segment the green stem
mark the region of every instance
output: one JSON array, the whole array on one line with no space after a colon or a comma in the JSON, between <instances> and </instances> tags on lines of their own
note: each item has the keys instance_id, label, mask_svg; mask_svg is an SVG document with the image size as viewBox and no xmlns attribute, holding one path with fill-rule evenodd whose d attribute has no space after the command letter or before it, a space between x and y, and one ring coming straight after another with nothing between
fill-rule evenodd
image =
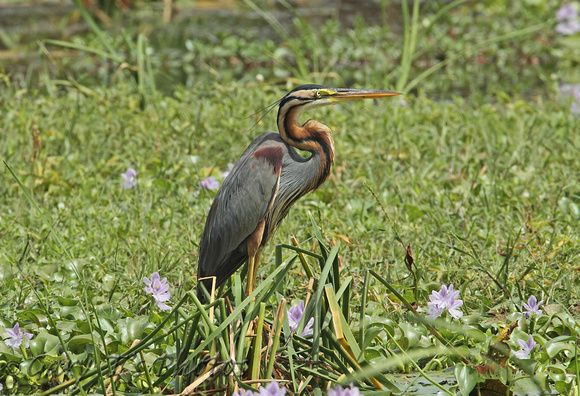
<instances>
[{"instance_id":1,"label":"green stem","mask_svg":"<svg viewBox=\"0 0 580 396\"><path fill-rule=\"evenodd\" d=\"M149 372L145 359L145 357L143 352L142 349L139 353L143 364L145 374L149 389L149 393L154 393L153 386L150 373Z\"/></svg>"},{"instance_id":2,"label":"green stem","mask_svg":"<svg viewBox=\"0 0 580 396\"><path fill-rule=\"evenodd\" d=\"M261 353L262 337L266 304L263 302L260 303L257 328L256 332L256 336L254 340L253 355L251 365L251 379L256 381L259 377L260 363L261 357ZM255 387L257 388L258 384L256 382Z\"/></svg>"},{"instance_id":3,"label":"green stem","mask_svg":"<svg viewBox=\"0 0 580 396\"><path fill-rule=\"evenodd\" d=\"M286 311L285 307L286 301L284 298L280 301L278 308L275 325L276 325L276 331L267 367L265 378L271 378L275 361L276 354L279 344L281 334L283 319Z\"/></svg>"}]
</instances>

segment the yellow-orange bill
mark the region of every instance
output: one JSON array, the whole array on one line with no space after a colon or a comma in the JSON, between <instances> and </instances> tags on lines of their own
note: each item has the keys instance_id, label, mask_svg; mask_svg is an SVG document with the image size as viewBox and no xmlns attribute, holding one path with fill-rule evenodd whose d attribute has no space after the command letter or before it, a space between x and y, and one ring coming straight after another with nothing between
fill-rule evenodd
<instances>
[{"instance_id":1,"label":"yellow-orange bill","mask_svg":"<svg viewBox=\"0 0 580 396\"><path fill-rule=\"evenodd\" d=\"M348 89L338 89L329 89L327 92L329 99L333 101L343 101L363 99L367 99L387 97L395 96L405 94L401 92L381 90L370 90Z\"/></svg>"}]
</instances>

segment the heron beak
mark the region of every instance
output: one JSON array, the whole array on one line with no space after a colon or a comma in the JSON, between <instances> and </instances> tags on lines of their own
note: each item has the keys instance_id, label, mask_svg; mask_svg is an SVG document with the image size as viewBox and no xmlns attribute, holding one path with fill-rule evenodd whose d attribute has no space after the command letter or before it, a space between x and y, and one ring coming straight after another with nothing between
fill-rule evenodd
<instances>
[{"instance_id":1,"label":"heron beak","mask_svg":"<svg viewBox=\"0 0 580 396\"><path fill-rule=\"evenodd\" d=\"M339 102L356 100L363 99L369 99L387 97L395 96L405 94L401 92L380 90L368 90L346 89L329 89L327 98L334 102Z\"/></svg>"}]
</instances>

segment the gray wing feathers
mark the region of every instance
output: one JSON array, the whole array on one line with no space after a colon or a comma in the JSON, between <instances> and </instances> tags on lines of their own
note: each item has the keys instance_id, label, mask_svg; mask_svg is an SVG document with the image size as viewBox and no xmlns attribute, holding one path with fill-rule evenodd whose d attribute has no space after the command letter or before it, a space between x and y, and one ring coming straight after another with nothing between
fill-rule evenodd
<instances>
[{"instance_id":1,"label":"gray wing feathers","mask_svg":"<svg viewBox=\"0 0 580 396\"><path fill-rule=\"evenodd\" d=\"M238 247L255 229L264 216L274 196L278 182L278 175L274 173L272 165L263 159L255 158L252 154L260 147L251 145L237 162L219 190L209 213L201 243L200 252L199 273L201 277L226 271L230 272L229 268L221 269L222 262L227 255Z\"/></svg>"}]
</instances>

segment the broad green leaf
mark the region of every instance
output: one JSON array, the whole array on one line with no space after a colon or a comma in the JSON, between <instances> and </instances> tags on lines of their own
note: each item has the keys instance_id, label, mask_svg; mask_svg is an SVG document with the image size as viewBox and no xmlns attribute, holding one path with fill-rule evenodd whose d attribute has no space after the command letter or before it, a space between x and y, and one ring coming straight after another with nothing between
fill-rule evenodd
<instances>
[{"instance_id":1,"label":"broad green leaf","mask_svg":"<svg viewBox=\"0 0 580 396\"><path fill-rule=\"evenodd\" d=\"M468 396L473 389L476 385L479 378L479 375L476 370L468 366L463 363L458 363L455 367L454 371L460 391L463 396Z\"/></svg>"},{"instance_id":2,"label":"broad green leaf","mask_svg":"<svg viewBox=\"0 0 580 396\"><path fill-rule=\"evenodd\" d=\"M144 331L149 323L148 319L145 317L140 318L142 319L129 318L119 323L119 330L121 331L123 343L131 343L136 339L140 339L142 336Z\"/></svg>"},{"instance_id":3,"label":"broad green leaf","mask_svg":"<svg viewBox=\"0 0 580 396\"><path fill-rule=\"evenodd\" d=\"M30 340L30 349L32 353L36 356L46 354L54 356L58 356L58 351L60 347L60 342L57 336L45 332L41 332L35 337Z\"/></svg>"},{"instance_id":4,"label":"broad green leaf","mask_svg":"<svg viewBox=\"0 0 580 396\"><path fill-rule=\"evenodd\" d=\"M79 302L79 300L77 299L73 299L60 296L58 296L58 300L61 305L66 306L76 306Z\"/></svg>"},{"instance_id":5,"label":"broad green leaf","mask_svg":"<svg viewBox=\"0 0 580 396\"><path fill-rule=\"evenodd\" d=\"M83 352L84 350L85 345L94 343L94 341L90 334L81 334L83 335L78 335L71 338L68 343L68 347L73 353L77 353L78 354Z\"/></svg>"},{"instance_id":6,"label":"broad green leaf","mask_svg":"<svg viewBox=\"0 0 580 396\"><path fill-rule=\"evenodd\" d=\"M372 343L378 334L379 334L384 330L381 328L372 326L367 330L366 330L364 334L364 342L362 346L361 345L361 350L365 351Z\"/></svg>"}]
</instances>

